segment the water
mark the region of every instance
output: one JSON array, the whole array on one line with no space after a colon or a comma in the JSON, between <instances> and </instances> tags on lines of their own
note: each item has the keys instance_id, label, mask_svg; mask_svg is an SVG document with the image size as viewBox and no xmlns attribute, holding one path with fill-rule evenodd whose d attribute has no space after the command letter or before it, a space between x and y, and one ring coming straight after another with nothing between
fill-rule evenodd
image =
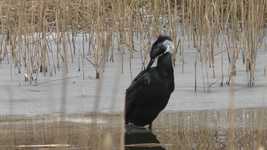
<instances>
[{"instance_id":1,"label":"water","mask_svg":"<svg viewBox=\"0 0 267 150\"><path fill-rule=\"evenodd\" d=\"M191 111L183 112L176 112L162 113L155 122L151 132L144 128L140 134L140 129L135 132L130 130L126 134L126 148L137 150L144 150L149 149L154 146L159 149L170 150L175 150L179 149L188 150L197 150L201 149L210 150L214 150L231 149L232 147L235 149L243 149L247 150L265 148L267 147L267 119L266 115L267 111L265 108L249 108L245 109L236 109L233 113L229 113L229 110L208 110L189 112ZM129 146L127 142L134 142L136 143ZM234 119L232 123L231 118L232 115ZM145 140L141 138L145 136Z\"/></svg>"}]
</instances>

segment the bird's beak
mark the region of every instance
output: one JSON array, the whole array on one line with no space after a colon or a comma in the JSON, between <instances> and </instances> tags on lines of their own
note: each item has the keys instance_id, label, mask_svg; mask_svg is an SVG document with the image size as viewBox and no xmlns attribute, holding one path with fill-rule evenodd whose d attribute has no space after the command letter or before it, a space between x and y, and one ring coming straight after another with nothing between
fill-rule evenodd
<instances>
[{"instance_id":1,"label":"bird's beak","mask_svg":"<svg viewBox=\"0 0 267 150\"><path fill-rule=\"evenodd\" d=\"M151 67L153 64L155 59L150 59L149 63L148 64L146 69L152 68Z\"/></svg>"},{"instance_id":2,"label":"bird's beak","mask_svg":"<svg viewBox=\"0 0 267 150\"><path fill-rule=\"evenodd\" d=\"M150 57L151 59L155 59L157 57L161 54L163 54L165 50L162 46L163 45L158 45L154 47L153 47L150 53Z\"/></svg>"}]
</instances>

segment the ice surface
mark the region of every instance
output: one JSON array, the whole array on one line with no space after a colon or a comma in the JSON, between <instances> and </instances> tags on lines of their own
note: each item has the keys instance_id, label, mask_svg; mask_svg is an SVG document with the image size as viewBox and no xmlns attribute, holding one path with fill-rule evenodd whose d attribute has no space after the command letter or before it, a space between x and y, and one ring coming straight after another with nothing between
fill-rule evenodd
<instances>
[{"instance_id":1,"label":"ice surface","mask_svg":"<svg viewBox=\"0 0 267 150\"><path fill-rule=\"evenodd\" d=\"M126 53L123 68L123 74L120 57L116 57L114 63L109 62L106 64L105 71L102 76L102 80L95 80L95 69L87 62L84 68L81 72L77 71L77 64L68 66L71 68L68 74L64 75L60 72L52 76L39 74L37 83L30 84L24 81L23 74L18 74L14 66L6 63L0 64L0 115L30 115L47 114L60 112L73 113L86 113L94 111L105 112L122 112L124 108L124 98L125 90L131 81L128 57ZM212 78L212 70L205 65L197 64L197 93L194 92L194 60L196 55L194 49L185 48L185 59L184 70L182 73L182 65L178 63L175 67L175 90L171 97L168 105L165 111L185 111L194 110L217 109L228 109L230 100L234 100L234 108L263 107L267 106L266 94L267 90L267 79L263 72L267 64L266 60L267 56L265 49L258 50L255 87L251 88L247 87L248 79L248 75L245 71L245 66L241 62L237 62L237 75L235 79L235 84L232 98L230 92L230 88L226 86L220 87L221 77L221 65L220 54L215 57L216 78ZM141 69L141 61L136 55L133 60L132 71L134 77ZM227 73L227 64L225 61L224 70L225 78ZM209 71L207 83L205 71ZM208 89L204 88L207 84L212 85Z\"/></svg>"}]
</instances>

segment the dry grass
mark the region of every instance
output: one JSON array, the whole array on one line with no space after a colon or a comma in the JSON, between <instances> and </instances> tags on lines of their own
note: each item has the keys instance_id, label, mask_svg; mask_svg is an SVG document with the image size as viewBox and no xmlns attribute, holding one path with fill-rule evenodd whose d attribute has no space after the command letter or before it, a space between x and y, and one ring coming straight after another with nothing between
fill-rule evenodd
<instances>
[{"instance_id":1,"label":"dry grass","mask_svg":"<svg viewBox=\"0 0 267 150\"><path fill-rule=\"evenodd\" d=\"M83 71L86 63L90 63L95 69L96 73L96 78L100 78L106 62L110 61L114 61L114 50L118 50L121 55L121 59L124 60L126 51L131 59L134 53L139 53L144 66L147 61L147 56L151 39L160 33L166 33L172 36L175 42L177 48L175 51L179 56L178 62L183 64L183 50L184 42L188 40L192 41L193 47L197 49L196 62L213 68L213 73L212 77L215 77L215 56L219 54L228 58L228 62L229 66L227 70L229 73L227 81L228 84L236 71L236 61L241 58L238 56L242 53L244 64L249 76L249 86L253 86L255 78L256 54L257 49L262 46L262 39L265 34L264 29L267 21L267 5L265 0L245 0L237 1L221 0L217 1L203 0L167 0L161 1L157 0L153 1L143 0L139 1L129 0L122 2L115 0L103 1L105 0L44 0L21 0L20 2L7 0L1 0L0 15L1 38L0 45L0 60L5 60L14 63L19 72L25 73L29 80L34 80L33 75L42 72L47 72L53 76L65 62L67 71L71 63L78 62L79 67L78 71ZM134 38L139 44L138 49L134 42ZM180 32L177 27L182 27ZM123 68L124 61L122 61L122 72ZM222 75L222 83L225 82ZM82 35L82 39L78 37ZM181 32L182 34L176 35Z\"/></svg>"},{"instance_id":2,"label":"dry grass","mask_svg":"<svg viewBox=\"0 0 267 150\"><path fill-rule=\"evenodd\" d=\"M228 75L227 84L230 84L232 77L236 75L236 62L240 59L242 59L249 76L248 86L253 86L255 78L256 56L258 48L262 46L263 42L263 38L265 35L266 20L267 16L266 17L267 6L266 1L262 0L259 1L255 0L235 0L231 1L227 0L212 1L208 0L188 0L190 1L183 0L182 5L183 10L182 17L182 21L185 27L184 30L185 34L188 34L199 54L198 58L199 63L207 65L211 68L213 68L213 77L215 77L215 59L216 55L222 55L221 57L228 58ZM225 82L222 74L222 84Z\"/></svg>"},{"instance_id":3,"label":"dry grass","mask_svg":"<svg viewBox=\"0 0 267 150\"><path fill-rule=\"evenodd\" d=\"M197 56L195 61L213 68L213 77L215 77L215 57L218 53L228 58L228 69L229 74L227 84L235 74L236 70L236 61L241 58L238 56L242 53L244 64L249 76L249 86L253 86L255 78L256 54L257 49L262 46L262 40L265 33L267 5L265 0L236 0L232 1L226 0L213 1L207 0L167 0L161 1L157 0L153 1L145 0L138 1L132 0L123 1L111 0L107 1L101 0L21 0L20 2L7 0L1 0L0 14L1 40L0 61L5 59L15 64L19 71L28 74L29 80L33 80L33 74L37 74L40 72L47 72L51 75L55 74L63 64L67 64L66 67L67 71L71 64L78 61L79 71L83 71L86 62L91 64L95 68L96 74L96 78L100 78L106 62L110 61L114 61L114 50L118 50L121 55L121 59L124 60L126 51L131 59L134 53L139 53L144 66L147 61L147 56L151 39L160 33L166 33L172 36L175 42L176 48L175 53L179 54L179 63L183 63L183 53L182 48L186 40L192 41L193 46L196 50ZM138 49L134 42L134 38L139 44ZM180 32L177 27L182 27ZM122 72L123 68L124 61L122 61ZM225 82L222 76L222 83Z\"/></svg>"},{"instance_id":4,"label":"dry grass","mask_svg":"<svg viewBox=\"0 0 267 150\"><path fill-rule=\"evenodd\" d=\"M65 121L60 121L58 117L54 116L25 117L18 117L2 118L0 122L0 149L34 149L32 148L40 149L44 148L55 149L85 150L92 149L98 150L120 149L122 144L121 141L122 128L119 123L121 119L121 115L105 115L103 114L98 116L98 119L101 119L103 121L109 122L108 124L104 124L98 121L97 123L79 122L80 120L93 119L91 115L82 116L78 115L66 116Z\"/></svg>"},{"instance_id":5,"label":"dry grass","mask_svg":"<svg viewBox=\"0 0 267 150\"><path fill-rule=\"evenodd\" d=\"M247 150L265 148L267 147L267 130L266 126L267 121L266 114L266 109L262 108L258 108L256 109L253 108L249 109L236 109L234 112L234 116L232 117L227 110L215 111L180 112L176 113L165 113L161 114L157 121L155 122L153 131L155 133L162 145L168 145L166 150L171 150L182 149L186 150L193 149L213 150L236 149L242 149ZM233 125L232 121L234 121L233 131L228 129ZM228 140L232 140L230 144ZM231 121L230 118L235 118Z\"/></svg>"}]
</instances>

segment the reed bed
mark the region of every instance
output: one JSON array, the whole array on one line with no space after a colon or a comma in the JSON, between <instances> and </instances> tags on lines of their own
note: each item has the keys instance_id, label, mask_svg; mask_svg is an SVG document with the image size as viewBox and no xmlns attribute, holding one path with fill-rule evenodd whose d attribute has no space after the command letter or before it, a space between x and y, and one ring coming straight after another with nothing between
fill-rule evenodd
<instances>
[{"instance_id":1,"label":"reed bed","mask_svg":"<svg viewBox=\"0 0 267 150\"><path fill-rule=\"evenodd\" d=\"M242 59L249 76L248 86L253 86L254 84L255 77L256 57L257 51L263 44L263 37L265 36L266 18L266 1L240 0L242 1L230 1L226 0L214 1L205 0L201 1L189 0L191 1L183 1L182 5L183 11L182 16L183 20L182 22L189 28L185 28L185 33L189 34L189 39L193 41L193 45L199 53L197 58L201 64L205 64L213 69L213 79L215 76L215 63L216 55L221 55L221 59L227 58L228 70L228 75L226 83L229 84L232 77L236 75L236 64L239 59ZM225 79L222 72L222 79L221 84L223 84Z\"/></svg>"},{"instance_id":2,"label":"reed bed","mask_svg":"<svg viewBox=\"0 0 267 150\"><path fill-rule=\"evenodd\" d=\"M262 45L265 34L266 20L266 9L267 5L265 0L245 0L237 1L221 0L217 1L203 0L177 0L151 1L143 0L139 1L131 0L123 1L111 0L107 1L101 0L94 0L90 1L82 0L23 0L19 2L7 0L1 0L0 18L1 34L1 41L0 60L5 60L15 65L19 73L25 73L30 80L34 80L33 75L42 72L52 75L57 73L65 63L67 73L71 63L77 63L79 72L84 70L85 64L89 63L95 68L96 78L100 78L105 66L105 62L114 61L114 53L119 52L123 61L126 56L131 59L134 54L139 56L144 65L146 64L149 50L151 43L156 36L161 33L168 34L174 39L176 48L174 60L178 59L178 63L183 63L183 48L185 45L185 41L190 41L192 46L196 51L195 63L212 68L212 78L216 76L215 60L220 59L217 55L227 58L228 69L223 71L228 72L227 80L222 76L222 84L226 82L229 84L232 78L236 73L236 63L238 59L242 59L249 76L248 86L253 86L255 78L255 71L257 51ZM122 73L124 63L132 63L122 61ZM208 78L205 71L202 76Z\"/></svg>"},{"instance_id":3,"label":"reed bed","mask_svg":"<svg viewBox=\"0 0 267 150\"><path fill-rule=\"evenodd\" d=\"M154 125L154 129L153 131L162 145L166 145L166 150L183 149L208 149L206 150L243 149L245 150L254 149L258 150L267 148L266 137L267 133L266 126L266 108L248 108L246 109L238 109L234 110L234 114L233 121L235 121L234 130L229 130L230 126L232 126L231 120L231 116L227 110L211 110L207 111L185 112L169 112L161 114L157 121ZM230 137L234 136L234 138Z\"/></svg>"}]
</instances>

